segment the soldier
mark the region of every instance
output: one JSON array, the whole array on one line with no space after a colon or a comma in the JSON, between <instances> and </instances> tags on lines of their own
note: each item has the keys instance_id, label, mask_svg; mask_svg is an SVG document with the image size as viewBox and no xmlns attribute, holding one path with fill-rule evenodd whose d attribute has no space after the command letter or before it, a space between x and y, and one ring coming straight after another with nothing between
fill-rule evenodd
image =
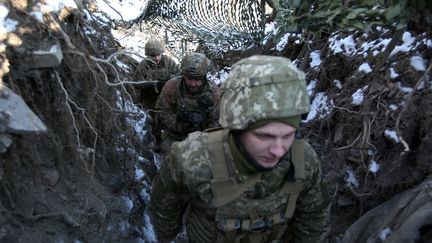
<instances>
[{"instance_id":1,"label":"soldier","mask_svg":"<svg viewBox=\"0 0 432 243\"><path fill-rule=\"evenodd\" d=\"M185 139L190 132L198 131L202 131L208 128L218 127L220 90L214 83L209 81L206 77L210 64L210 60L204 55L200 53L192 53L187 55L182 59L181 66L182 76L168 81L163 88L161 93L157 101L156 108L160 111L159 116L159 120L163 130L161 149L161 153L167 153L173 141L179 141Z\"/></svg>"},{"instance_id":2,"label":"soldier","mask_svg":"<svg viewBox=\"0 0 432 243\"><path fill-rule=\"evenodd\" d=\"M180 69L173 59L163 54L165 49L163 44L159 40L151 39L145 44L145 53L147 58L140 62L134 74L134 79L141 81L145 80L150 81L157 81L150 84L152 85L144 84L134 86L140 91L140 101L146 108L153 109L155 108L156 101L163 86L167 81L180 75Z\"/></svg>"},{"instance_id":3,"label":"soldier","mask_svg":"<svg viewBox=\"0 0 432 243\"><path fill-rule=\"evenodd\" d=\"M149 84L138 84L134 86L138 92L135 102L140 103L145 108L149 110L152 118L152 134L155 136L156 144L160 143L160 129L157 123L157 119L155 111L155 107L156 101L164 84L170 79L180 76L180 69L173 59L163 54L165 49L163 44L159 40L151 39L145 44L145 53L148 58L140 62L134 74L134 79L140 81L149 81Z\"/></svg>"},{"instance_id":4,"label":"soldier","mask_svg":"<svg viewBox=\"0 0 432 243\"><path fill-rule=\"evenodd\" d=\"M186 230L189 242L323 242L329 229L329 199L325 184L322 179L319 159L310 145L297 135L302 115L309 111L309 102L304 74L287 59L282 57L260 56L253 56L236 62L227 80L223 83L219 121L223 129L213 131L192 133L183 141L174 143L153 182L150 210L155 231L160 241L165 242L173 239L182 227L183 217L186 222Z\"/></svg>"}]
</instances>

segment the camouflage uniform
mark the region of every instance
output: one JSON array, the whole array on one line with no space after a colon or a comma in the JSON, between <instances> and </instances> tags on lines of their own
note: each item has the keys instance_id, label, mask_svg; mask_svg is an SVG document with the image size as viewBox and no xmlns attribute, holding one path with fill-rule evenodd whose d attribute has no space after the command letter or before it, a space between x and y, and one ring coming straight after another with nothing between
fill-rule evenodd
<instances>
[{"instance_id":1,"label":"camouflage uniform","mask_svg":"<svg viewBox=\"0 0 432 243\"><path fill-rule=\"evenodd\" d=\"M162 91L157 101L156 108L160 111L159 120L163 130L161 149L162 153L169 151L171 144L175 141L179 141L185 139L188 133L196 131L202 131L208 128L218 127L220 90L214 83L207 80L206 76L210 66L210 60L204 55L200 53L190 53L183 58L181 62L181 68L182 76L167 82ZM185 78L196 80L200 80L203 84L200 88L193 92L188 89Z\"/></svg>"},{"instance_id":2,"label":"camouflage uniform","mask_svg":"<svg viewBox=\"0 0 432 243\"><path fill-rule=\"evenodd\" d=\"M187 92L182 76L167 82L163 88L160 96L157 101L156 108L160 111L159 115L159 119L164 131L162 145L162 151L164 152L168 151L173 141L179 141L185 139L190 132L198 131L202 131L208 128L218 127L220 90L213 82L207 82L203 88L202 92L198 94L191 94Z\"/></svg>"},{"instance_id":3,"label":"camouflage uniform","mask_svg":"<svg viewBox=\"0 0 432 243\"><path fill-rule=\"evenodd\" d=\"M134 79L138 81L158 81L157 83L149 84L140 84L134 85L137 94L134 95L135 102L140 104L145 108L149 110L149 113L152 119L151 126L151 132L155 139L155 143L153 149L156 151L160 149L161 133L161 129L158 122L156 111L154 111L157 99L163 86L169 79L174 78L180 75L180 69L173 59L167 56L163 55L164 47L160 41L152 39L145 44L145 52L147 56L160 56L160 61L158 64L150 58L148 58L139 63L134 73Z\"/></svg>"},{"instance_id":4,"label":"camouflage uniform","mask_svg":"<svg viewBox=\"0 0 432 243\"><path fill-rule=\"evenodd\" d=\"M325 184L322 179L319 159L309 143L297 137L288 151L279 161L277 165L267 170L259 170L250 166L250 159L238 151L233 133L243 131L260 122L300 116L308 111L309 103L304 76L288 59L280 57L255 56L241 60L235 64L228 78L224 83L220 107L220 123L224 129L217 131L192 133L183 141L174 143L170 152L153 182L151 202L151 212L153 223L160 240L171 240L182 228L183 214L186 213L186 226L189 242L270 242L274 240L281 242L324 242L329 228L329 207L330 203Z\"/></svg>"},{"instance_id":5,"label":"camouflage uniform","mask_svg":"<svg viewBox=\"0 0 432 243\"><path fill-rule=\"evenodd\" d=\"M135 71L134 76L134 80L141 81L158 81L160 82L151 85L147 84L141 84L133 85L138 92L137 102L141 103L145 108L150 109L154 109L155 107L156 101L161 91L164 84L170 79L180 76L180 70L178 66L173 59L167 56L162 55L161 60L159 64L154 63L152 60L146 59L140 63Z\"/></svg>"}]
</instances>

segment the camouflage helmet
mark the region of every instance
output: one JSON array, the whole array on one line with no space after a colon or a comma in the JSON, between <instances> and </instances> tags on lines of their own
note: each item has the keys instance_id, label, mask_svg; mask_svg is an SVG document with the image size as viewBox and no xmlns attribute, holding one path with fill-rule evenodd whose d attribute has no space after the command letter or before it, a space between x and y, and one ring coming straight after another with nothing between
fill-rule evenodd
<instances>
[{"instance_id":1,"label":"camouflage helmet","mask_svg":"<svg viewBox=\"0 0 432 243\"><path fill-rule=\"evenodd\" d=\"M232 71L222 85L222 94L220 104L220 111L219 122L222 127L233 130L242 130L257 122L265 120L287 118L303 115L309 111L309 98L307 93L305 77L304 73L297 68L289 59L282 57L256 55L248 58L243 59L233 65Z\"/></svg>"},{"instance_id":2,"label":"camouflage helmet","mask_svg":"<svg viewBox=\"0 0 432 243\"><path fill-rule=\"evenodd\" d=\"M191 77L205 77L208 72L210 64L210 60L203 54L195 52L187 55L182 59L181 64L181 68L182 74Z\"/></svg>"},{"instance_id":3,"label":"camouflage helmet","mask_svg":"<svg viewBox=\"0 0 432 243\"><path fill-rule=\"evenodd\" d=\"M148 41L147 42L145 45L145 54L148 56L155 56L159 55L164 51L164 47L163 43L158 40L154 39L152 39Z\"/></svg>"}]
</instances>

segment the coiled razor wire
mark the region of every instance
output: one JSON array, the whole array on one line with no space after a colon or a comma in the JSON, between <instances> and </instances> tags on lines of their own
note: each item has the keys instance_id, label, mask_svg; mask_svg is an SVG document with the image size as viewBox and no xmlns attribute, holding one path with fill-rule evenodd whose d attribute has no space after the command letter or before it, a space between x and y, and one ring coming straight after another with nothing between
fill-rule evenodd
<instances>
[{"instance_id":1,"label":"coiled razor wire","mask_svg":"<svg viewBox=\"0 0 432 243\"><path fill-rule=\"evenodd\" d=\"M182 35L194 37L215 43L220 43L227 42L234 46L239 45L244 45L250 43L259 43L264 34L264 0L151 0L148 5L145 15L146 21L150 21L155 24L163 26L173 32L180 32Z\"/></svg>"}]
</instances>

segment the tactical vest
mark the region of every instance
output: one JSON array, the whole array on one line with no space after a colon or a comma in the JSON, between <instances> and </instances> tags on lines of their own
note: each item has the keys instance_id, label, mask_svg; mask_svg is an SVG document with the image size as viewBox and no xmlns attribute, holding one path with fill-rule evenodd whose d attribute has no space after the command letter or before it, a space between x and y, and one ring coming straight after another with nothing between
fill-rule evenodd
<instances>
[{"instance_id":1,"label":"tactical vest","mask_svg":"<svg viewBox=\"0 0 432 243\"><path fill-rule=\"evenodd\" d=\"M213 175L211 183L213 198L206 204L199 204L198 206L216 209L215 223L218 230L217 235L217 242L276 242L281 239L288 223L294 213L298 196L303 188L303 182L305 177L304 148L302 139L295 139L291 149L291 162L288 172L282 185L279 189L263 199L250 199L242 196L247 189L252 187L261 179L262 173L257 173L252 176L248 177L240 183L235 181L232 165L228 162L232 158L227 158L229 149L227 139L228 130L219 130L208 133L208 143L210 164Z\"/></svg>"},{"instance_id":2,"label":"tactical vest","mask_svg":"<svg viewBox=\"0 0 432 243\"><path fill-rule=\"evenodd\" d=\"M201 105L202 100L206 98L213 100L213 95L211 90L208 84L205 84L201 93L193 96L186 95L186 88L182 81L180 76L177 88L177 97L176 114L183 114L188 115L189 121L192 124L198 124L197 131L201 131L207 128L208 126L207 122L208 114L213 108L213 104L210 106L205 106ZM185 133L183 139L183 140L188 133Z\"/></svg>"}]
</instances>

